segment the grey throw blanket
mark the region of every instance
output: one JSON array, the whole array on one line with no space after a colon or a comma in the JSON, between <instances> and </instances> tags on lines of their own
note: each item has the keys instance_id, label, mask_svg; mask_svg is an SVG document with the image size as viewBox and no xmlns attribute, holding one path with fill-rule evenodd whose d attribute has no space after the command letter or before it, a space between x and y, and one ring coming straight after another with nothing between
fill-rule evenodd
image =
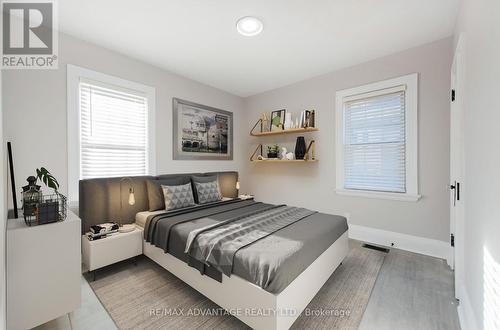
<instances>
[{"instance_id":1,"label":"grey throw blanket","mask_svg":"<svg viewBox=\"0 0 500 330\"><path fill-rule=\"evenodd\" d=\"M200 228L192 231L188 237L185 251L190 257L216 269L228 276L232 274L234 254L242 248L251 244L258 240L268 236L279 230L311 215L317 212L302 208L283 206L271 206L267 208L240 215L213 225Z\"/></svg>"}]
</instances>

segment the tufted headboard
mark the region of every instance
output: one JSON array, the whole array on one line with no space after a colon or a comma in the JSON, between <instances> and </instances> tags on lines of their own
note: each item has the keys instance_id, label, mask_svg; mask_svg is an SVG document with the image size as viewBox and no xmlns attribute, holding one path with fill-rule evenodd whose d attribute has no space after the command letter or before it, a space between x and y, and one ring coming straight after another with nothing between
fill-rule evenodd
<instances>
[{"instance_id":1,"label":"tufted headboard","mask_svg":"<svg viewBox=\"0 0 500 330\"><path fill-rule=\"evenodd\" d=\"M195 173L183 174L168 174L156 176L147 176L131 177L134 190L136 204L132 206L128 204L129 193L128 188L130 183L127 181L122 181L123 177L103 178L79 180L79 215L82 220L82 232L87 232L90 226L110 221L118 222L121 218L121 223L133 223L135 220L135 215L139 212L148 210L149 205L146 181L179 176L189 176L193 175L200 176L218 175L221 192L224 197L238 197L238 192L235 185L238 180L238 172L232 171L226 172ZM124 209L120 211L120 198ZM120 197L120 185L122 193Z\"/></svg>"}]
</instances>

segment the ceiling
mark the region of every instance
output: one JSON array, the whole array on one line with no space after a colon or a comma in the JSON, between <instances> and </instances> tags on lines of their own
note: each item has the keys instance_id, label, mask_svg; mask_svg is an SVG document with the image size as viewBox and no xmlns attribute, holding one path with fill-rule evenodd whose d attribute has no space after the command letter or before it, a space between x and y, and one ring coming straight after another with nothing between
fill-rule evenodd
<instances>
[{"instance_id":1,"label":"ceiling","mask_svg":"<svg viewBox=\"0 0 500 330\"><path fill-rule=\"evenodd\" d=\"M347 67L452 35L460 0L221 0L65 0L59 2L59 25L63 32L152 64L178 74L243 97L269 90L342 68ZM256 37L245 37L237 33L235 26L237 18L250 15L258 17L264 22L264 31Z\"/></svg>"}]
</instances>

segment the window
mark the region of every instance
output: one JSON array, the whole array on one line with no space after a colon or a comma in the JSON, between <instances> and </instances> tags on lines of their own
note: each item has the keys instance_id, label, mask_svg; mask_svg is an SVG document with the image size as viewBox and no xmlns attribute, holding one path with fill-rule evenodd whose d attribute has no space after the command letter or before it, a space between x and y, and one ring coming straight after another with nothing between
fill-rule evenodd
<instances>
[{"instance_id":1,"label":"window","mask_svg":"<svg viewBox=\"0 0 500 330\"><path fill-rule=\"evenodd\" d=\"M337 192L341 194L368 197L394 199L412 201L418 200L417 165L417 73L406 76L337 92L337 107L336 111L337 129L336 153L337 157Z\"/></svg>"},{"instance_id":2,"label":"window","mask_svg":"<svg viewBox=\"0 0 500 330\"><path fill-rule=\"evenodd\" d=\"M155 170L154 161L154 141L154 89L150 87L74 66L68 65L68 137L70 201L77 201L78 181L82 179L119 176L134 176L154 174Z\"/></svg>"},{"instance_id":3,"label":"window","mask_svg":"<svg viewBox=\"0 0 500 330\"><path fill-rule=\"evenodd\" d=\"M148 174L147 163L147 98L140 93L124 91L111 87L104 87L97 83L81 80L79 85L80 97L80 179L119 176L133 176L144 175Z\"/></svg>"}]
</instances>

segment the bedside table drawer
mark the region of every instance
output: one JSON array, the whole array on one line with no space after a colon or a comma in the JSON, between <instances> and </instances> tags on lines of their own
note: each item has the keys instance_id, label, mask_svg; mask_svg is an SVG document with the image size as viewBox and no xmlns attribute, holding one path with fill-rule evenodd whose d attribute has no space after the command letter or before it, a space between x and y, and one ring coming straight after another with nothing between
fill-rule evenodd
<instances>
[{"instance_id":1,"label":"bedside table drawer","mask_svg":"<svg viewBox=\"0 0 500 330\"><path fill-rule=\"evenodd\" d=\"M136 228L134 231L126 233L117 233L105 238L93 241L90 241L84 234L82 237L82 244L83 262L90 272L91 271L127 259L143 254L142 248L143 244L143 232L142 228Z\"/></svg>"}]
</instances>

